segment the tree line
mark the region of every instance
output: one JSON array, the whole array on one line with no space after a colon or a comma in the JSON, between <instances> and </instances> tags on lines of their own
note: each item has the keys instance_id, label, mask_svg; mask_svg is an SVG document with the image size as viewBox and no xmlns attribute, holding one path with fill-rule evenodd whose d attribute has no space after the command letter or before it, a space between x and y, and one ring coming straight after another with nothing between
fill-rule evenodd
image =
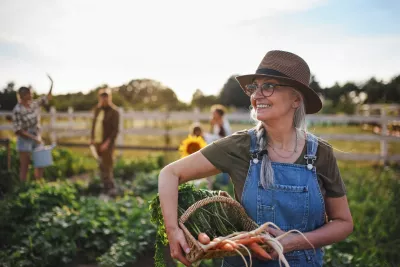
<instances>
[{"instance_id":1,"label":"tree line","mask_svg":"<svg viewBox=\"0 0 400 267\"><path fill-rule=\"evenodd\" d=\"M136 79L113 89L113 101L116 105L129 109L141 110L145 109L152 110L156 109L179 110L186 110L195 108L206 109L215 104L222 104L229 107L239 109L248 109L250 105L250 100L244 93L235 79L236 75L231 75L216 95L205 95L199 88L193 93L191 103L186 103L179 101L174 91L170 88L157 81L149 79ZM362 84L357 84L352 82L348 82L342 85L337 83L331 87L322 88L316 78L313 75L310 85L320 96L324 102L324 107L321 113L333 114L338 113L352 114L355 112L357 105L363 104L390 103L400 103L400 74L386 83L373 78ZM47 108L53 106L60 111L65 111L70 107L80 111L90 110L97 104L97 90L108 86L105 84L91 90L87 93L72 93L60 95L55 95ZM12 110L17 102L17 89L14 82L9 82L0 92L0 110Z\"/></svg>"}]
</instances>

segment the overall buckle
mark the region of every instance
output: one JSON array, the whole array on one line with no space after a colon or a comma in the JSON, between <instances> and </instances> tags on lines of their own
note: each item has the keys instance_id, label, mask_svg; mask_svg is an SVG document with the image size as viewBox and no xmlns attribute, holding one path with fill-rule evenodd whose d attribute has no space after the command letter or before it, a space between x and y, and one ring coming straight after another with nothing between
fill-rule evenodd
<instances>
[{"instance_id":1,"label":"overall buckle","mask_svg":"<svg viewBox=\"0 0 400 267\"><path fill-rule=\"evenodd\" d=\"M308 170L312 170L314 166L313 166L315 161L317 157L315 156L306 155L305 154L304 159L306 159L306 161L307 165L306 165Z\"/></svg>"},{"instance_id":2,"label":"overall buckle","mask_svg":"<svg viewBox=\"0 0 400 267\"><path fill-rule=\"evenodd\" d=\"M268 151L266 150L260 150L262 151L258 151L251 153L250 154L250 155L254 164L256 164L260 161L261 161L264 154L268 155Z\"/></svg>"}]
</instances>

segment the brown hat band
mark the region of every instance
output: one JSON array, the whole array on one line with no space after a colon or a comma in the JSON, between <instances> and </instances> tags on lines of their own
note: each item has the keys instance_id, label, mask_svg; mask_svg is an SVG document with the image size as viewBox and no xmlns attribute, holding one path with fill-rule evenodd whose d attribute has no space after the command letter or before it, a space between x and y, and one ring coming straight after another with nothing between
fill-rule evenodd
<instances>
[{"instance_id":1,"label":"brown hat band","mask_svg":"<svg viewBox=\"0 0 400 267\"><path fill-rule=\"evenodd\" d=\"M290 77L276 70L267 68L260 68L262 69L257 69L256 74L262 74L274 76L279 76L287 78L291 78Z\"/></svg>"}]
</instances>

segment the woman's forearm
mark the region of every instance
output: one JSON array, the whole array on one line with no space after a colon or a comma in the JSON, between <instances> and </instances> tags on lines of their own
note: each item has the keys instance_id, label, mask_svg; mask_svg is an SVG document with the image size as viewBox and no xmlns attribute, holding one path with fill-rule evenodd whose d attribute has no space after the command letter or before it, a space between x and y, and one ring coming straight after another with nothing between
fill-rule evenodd
<instances>
[{"instance_id":1,"label":"woman's forearm","mask_svg":"<svg viewBox=\"0 0 400 267\"><path fill-rule=\"evenodd\" d=\"M19 130L17 133L17 135L21 136L22 137L34 140L37 140L37 136L33 135L28 132L23 130Z\"/></svg>"},{"instance_id":2,"label":"woman's forearm","mask_svg":"<svg viewBox=\"0 0 400 267\"><path fill-rule=\"evenodd\" d=\"M317 229L313 231L304 234L308 240L315 248L319 248L328 245L344 240L348 235L350 235L353 230L353 222L349 221L337 219L332 221ZM296 250L311 249L313 248L300 234L297 237L297 245L293 248L289 248L289 250Z\"/></svg>"},{"instance_id":3,"label":"woman's forearm","mask_svg":"<svg viewBox=\"0 0 400 267\"><path fill-rule=\"evenodd\" d=\"M159 189L159 195L161 208L164 219L165 226L167 231L178 228L178 212L177 214L178 206L178 191L179 179L171 170L168 166L161 170L159 177L159 181L158 185Z\"/></svg>"}]
</instances>

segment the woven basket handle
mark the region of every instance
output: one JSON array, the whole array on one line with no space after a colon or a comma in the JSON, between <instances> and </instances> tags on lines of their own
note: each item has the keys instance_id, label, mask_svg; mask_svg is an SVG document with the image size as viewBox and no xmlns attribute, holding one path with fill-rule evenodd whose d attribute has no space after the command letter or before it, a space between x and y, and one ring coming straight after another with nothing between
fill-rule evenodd
<instances>
[{"instance_id":1,"label":"woven basket handle","mask_svg":"<svg viewBox=\"0 0 400 267\"><path fill-rule=\"evenodd\" d=\"M192 214L194 212L199 208L211 203L218 202L227 203L235 206L239 208L240 213L246 216L248 216L247 215L244 209L240 204L240 203L233 199L234 198L223 196L212 196L214 197L209 197L198 201L191 205L182 215L179 220L180 223L184 224L189 218Z\"/></svg>"}]
</instances>

